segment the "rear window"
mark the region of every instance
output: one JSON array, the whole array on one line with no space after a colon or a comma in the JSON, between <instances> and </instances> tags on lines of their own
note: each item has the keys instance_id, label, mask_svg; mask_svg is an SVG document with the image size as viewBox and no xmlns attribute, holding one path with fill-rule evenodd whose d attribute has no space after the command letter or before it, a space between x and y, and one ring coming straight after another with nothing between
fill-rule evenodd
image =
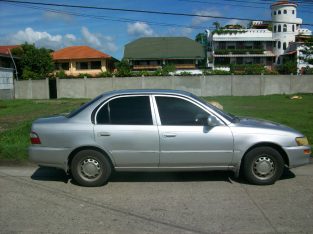
<instances>
[{"instance_id":1,"label":"rear window","mask_svg":"<svg viewBox=\"0 0 313 234\"><path fill-rule=\"evenodd\" d=\"M82 105L77 109L73 111L66 116L67 118L71 118L77 115L78 114L90 105L91 105L97 101L104 96L102 95L100 95L90 101Z\"/></svg>"}]
</instances>

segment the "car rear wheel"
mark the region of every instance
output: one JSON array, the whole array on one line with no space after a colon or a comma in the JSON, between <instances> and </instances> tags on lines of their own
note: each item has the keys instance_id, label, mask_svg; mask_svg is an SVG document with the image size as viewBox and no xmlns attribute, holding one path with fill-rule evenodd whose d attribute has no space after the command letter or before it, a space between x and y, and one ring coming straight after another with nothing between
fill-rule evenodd
<instances>
[{"instance_id":1,"label":"car rear wheel","mask_svg":"<svg viewBox=\"0 0 313 234\"><path fill-rule=\"evenodd\" d=\"M108 180L111 174L112 169L110 163L106 157L101 153L97 151L93 150L82 150L75 155L72 161L71 166L71 170L73 178L78 184L83 186L90 187L94 187L104 185Z\"/></svg>"},{"instance_id":2,"label":"car rear wheel","mask_svg":"<svg viewBox=\"0 0 313 234\"><path fill-rule=\"evenodd\" d=\"M250 183L258 185L268 185L272 184L281 177L284 167L284 162L282 157L278 151L273 148L269 147L258 147L248 152L244 160L244 173L246 178Z\"/></svg>"}]
</instances>

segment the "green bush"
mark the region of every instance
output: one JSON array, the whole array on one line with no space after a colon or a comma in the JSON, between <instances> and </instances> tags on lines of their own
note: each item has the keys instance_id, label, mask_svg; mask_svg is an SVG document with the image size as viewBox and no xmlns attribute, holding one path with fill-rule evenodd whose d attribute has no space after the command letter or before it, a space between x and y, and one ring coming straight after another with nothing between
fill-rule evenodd
<instances>
[{"instance_id":1,"label":"green bush","mask_svg":"<svg viewBox=\"0 0 313 234\"><path fill-rule=\"evenodd\" d=\"M62 78L67 78L67 76L64 70L59 70L61 71L56 72L55 77Z\"/></svg>"},{"instance_id":2,"label":"green bush","mask_svg":"<svg viewBox=\"0 0 313 234\"><path fill-rule=\"evenodd\" d=\"M42 79L45 77L43 77L38 73L31 70L27 67L25 67L22 71L22 79L26 80L33 79Z\"/></svg>"},{"instance_id":3,"label":"green bush","mask_svg":"<svg viewBox=\"0 0 313 234\"><path fill-rule=\"evenodd\" d=\"M303 70L303 74L309 75L308 74L312 75L313 73L313 68L307 67Z\"/></svg>"},{"instance_id":4,"label":"green bush","mask_svg":"<svg viewBox=\"0 0 313 234\"><path fill-rule=\"evenodd\" d=\"M282 65L278 65L277 68L277 72L278 70L279 74L297 74L297 64L295 60L286 60L288 61L284 61Z\"/></svg>"},{"instance_id":5,"label":"green bush","mask_svg":"<svg viewBox=\"0 0 313 234\"><path fill-rule=\"evenodd\" d=\"M193 74L190 72L184 71L178 74L180 76L190 76Z\"/></svg>"},{"instance_id":6,"label":"green bush","mask_svg":"<svg viewBox=\"0 0 313 234\"><path fill-rule=\"evenodd\" d=\"M203 75L230 75L231 73L230 71L218 70L204 70L203 73Z\"/></svg>"},{"instance_id":7,"label":"green bush","mask_svg":"<svg viewBox=\"0 0 313 234\"><path fill-rule=\"evenodd\" d=\"M78 73L80 74L76 77L81 78L86 78L84 77L88 78L92 78L92 75L91 75L87 73Z\"/></svg>"},{"instance_id":8,"label":"green bush","mask_svg":"<svg viewBox=\"0 0 313 234\"><path fill-rule=\"evenodd\" d=\"M101 72L96 75L95 77L100 78L112 77L114 75L110 72L106 71L105 72Z\"/></svg>"},{"instance_id":9,"label":"green bush","mask_svg":"<svg viewBox=\"0 0 313 234\"><path fill-rule=\"evenodd\" d=\"M231 64L230 69L231 73L232 73L236 75L257 75L264 74L266 70L267 69L263 66L265 65L255 64L244 64L240 65L236 64Z\"/></svg>"}]
</instances>

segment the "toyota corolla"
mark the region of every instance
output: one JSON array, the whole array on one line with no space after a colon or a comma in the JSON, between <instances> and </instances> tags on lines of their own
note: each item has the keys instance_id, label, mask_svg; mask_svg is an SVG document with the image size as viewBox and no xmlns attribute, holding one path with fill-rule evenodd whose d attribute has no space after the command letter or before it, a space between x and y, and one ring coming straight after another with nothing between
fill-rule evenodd
<instances>
[{"instance_id":1,"label":"toyota corolla","mask_svg":"<svg viewBox=\"0 0 313 234\"><path fill-rule=\"evenodd\" d=\"M249 118L237 117L224 112L192 94L184 91L170 90L119 90L105 93L97 97L66 116L41 118L33 122L30 135L32 145L29 148L30 160L44 166L60 168L71 175L78 184L85 186L100 186L107 183L112 171L188 171L230 170L234 172L237 177L241 171L251 184L265 185L272 184L281 177L285 166L291 168L309 163L311 151L307 138L301 133L291 128L277 123Z\"/></svg>"}]
</instances>

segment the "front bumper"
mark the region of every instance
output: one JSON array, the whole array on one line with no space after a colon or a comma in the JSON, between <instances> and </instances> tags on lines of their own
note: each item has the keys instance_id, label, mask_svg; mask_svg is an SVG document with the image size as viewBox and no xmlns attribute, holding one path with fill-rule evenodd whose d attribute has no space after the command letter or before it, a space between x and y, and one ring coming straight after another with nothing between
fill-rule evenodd
<instances>
[{"instance_id":1,"label":"front bumper","mask_svg":"<svg viewBox=\"0 0 313 234\"><path fill-rule=\"evenodd\" d=\"M28 148L29 160L41 166L55 167L58 168L62 169L65 171L69 170L68 169L68 164L67 166L68 157L71 151L71 149L67 148L55 148L45 147L35 146L31 146Z\"/></svg>"},{"instance_id":2,"label":"front bumper","mask_svg":"<svg viewBox=\"0 0 313 234\"><path fill-rule=\"evenodd\" d=\"M305 154L304 151L307 150L311 150L311 147L307 146L298 146L296 147L285 147L283 148L287 154L289 159L289 168L292 168L307 164L309 164L311 160L312 154Z\"/></svg>"}]
</instances>

